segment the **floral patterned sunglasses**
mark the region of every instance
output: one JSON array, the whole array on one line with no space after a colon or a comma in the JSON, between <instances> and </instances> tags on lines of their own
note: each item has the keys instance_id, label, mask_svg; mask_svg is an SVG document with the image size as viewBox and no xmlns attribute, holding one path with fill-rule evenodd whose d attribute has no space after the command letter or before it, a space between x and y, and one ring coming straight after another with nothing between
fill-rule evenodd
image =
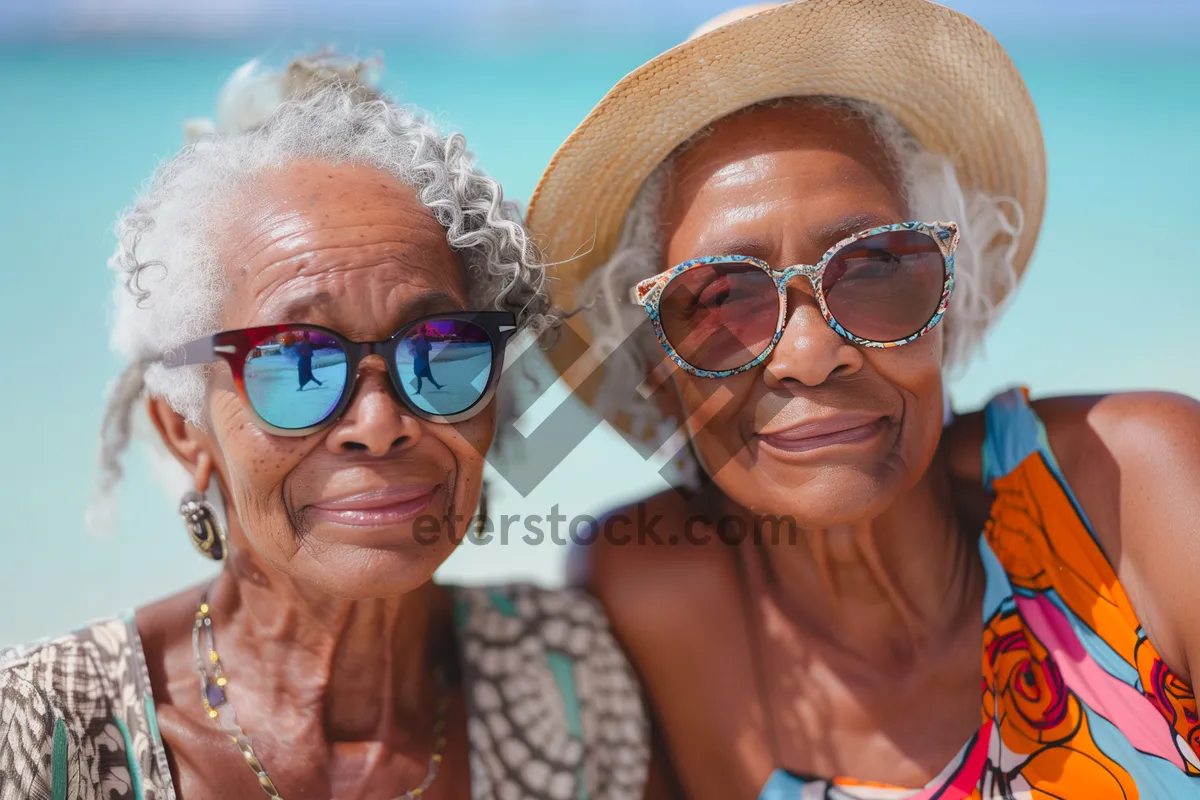
<instances>
[{"instance_id":1,"label":"floral patterned sunglasses","mask_svg":"<svg viewBox=\"0 0 1200 800\"><path fill-rule=\"evenodd\" d=\"M659 341L669 357L685 371L699 377L721 378L746 371L764 362L780 339L787 320L787 285L800 275L810 282L824 319L838 334L864 347L885 348L907 344L933 329L943 318L954 286L954 252L960 238L954 222L907 222L873 228L846 238L829 249L816 265L795 265L777 271L758 258L740 255L709 256L687 261L635 285L631 299L646 309Z\"/></svg>"}]
</instances>

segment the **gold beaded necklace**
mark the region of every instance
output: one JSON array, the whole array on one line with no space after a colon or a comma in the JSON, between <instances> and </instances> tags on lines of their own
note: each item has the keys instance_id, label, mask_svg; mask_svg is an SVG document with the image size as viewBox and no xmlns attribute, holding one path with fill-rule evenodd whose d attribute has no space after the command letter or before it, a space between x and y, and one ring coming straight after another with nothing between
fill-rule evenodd
<instances>
[{"instance_id":1,"label":"gold beaded necklace","mask_svg":"<svg viewBox=\"0 0 1200 800\"><path fill-rule=\"evenodd\" d=\"M207 715L221 731L227 735L238 749L247 765L255 772L261 787L267 796L279 800L283 799L254 751L252 740L237 724L235 713L225 693L227 683L215 645L206 594L199 602L193 629L193 650L201 685L201 698ZM413 800L422 796L437 777L446 743L445 730L449 697L443 668L439 666L433 672L442 694L437 707L437 715L433 730L435 741L425 778L419 786L399 796L394 800Z\"/></svg>"}]
</instances>

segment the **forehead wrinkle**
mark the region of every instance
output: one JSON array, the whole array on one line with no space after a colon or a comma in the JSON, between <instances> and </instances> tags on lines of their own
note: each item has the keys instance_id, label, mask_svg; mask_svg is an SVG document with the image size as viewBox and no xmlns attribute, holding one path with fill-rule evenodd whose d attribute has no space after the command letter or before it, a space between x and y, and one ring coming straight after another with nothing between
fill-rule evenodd
<instances>
[{"instance_id":1,"label":"forehead wrinkle","mask_svg":"<svg viewBox=\"0 0 1200 800\"><path fill-rule=\"evenodd\" d=\"M270 229L261 231L235 242L228 249L232 257L228 261L241 262L243 271L253 266L254 261L265 256L273 248L293 252L310 244L314 235L331 236L335 241L323 245L317 250L377 246L392 246L398 249L410 249L417 247L433 251L439 250L438 244L445 244L445 252L452 255L444 230L430 217L437 230L422 230L420 226L408 226L396 224L363 222L332 224L325 220L308 220L309 214L297 211L286 215L295 220L281 231L278 216L272 219ZM354 232L366 230L370 235L370 239L361 233L356 240L343 243L336 241L349 238ZM428 242L414 241L428 238Z\"/></svg>"},{"instance_id":2,"label":"forehead wrinkle","mask_svg":"<svg viewBox=\"0 0 1200 800\"><path fill-rule=\"evenodd\" d=\"M464 265L446 240L446 231L413 191L386 174L318 165L317 171L299 166L268 177L241 196L242 202L231 207L221 260L236 278L226 317L263 319L322 290L334 299L325 307L308 312L354 320L357 327L377 328L406 304L419 286L432 286L453 296L466 295ZM272 319L276 322L303 321Z\"/></svg>"},{"instance_id":3,"label":"forehead wrinkle","mask_svg":"<svg viewBox=\"0 0 1200 800\"><path fill-rule=\"evenodd\" d=\"M710 186L714 188L727 188L741 186L752 186L762 181L760 175L762 170L769 165L773 153L762 153L732 162L712 172L710 177L704 182L704 186Z\"/></svg>"},{"instance_id":4,"label":"forehead wrinkle","mask_svg":"<svg viewBox=\"0 0 1200 800\"><path fill-rule=\"evenodd\" d=\"M255 272L250 276L249 285L253 294L257 296L270 291L277 286L294 279L316 278L325 275L344 275L391 265L414 271L426 270L431 266L424 259L420 260L390 251L378 253L364 252L380 248L367 246L350 247L323 247L289 255L262 265L249 265Z\"/></svg>"},{"instance_id":5,"label":"forehead wrinkle","mask_svg":"<svg viewBox=\"0 0 1200 800\"><path fill-rule=\"evenodd\" d=\"M752 172L751 168L757 161L788 153L850 154L886 184L899 184L899 176L893 155L878 138L866 120L847 110L800 102L788 106L756 108L746 113L731 115L713 124L710 133L674 159L670 186L685 196L674 200L686 200L695 190L695 181L709 182L723 172L735 179L738 173Z\"/></svg>"},{"instance_id":6,"label":"forehead wrinkle","mask_svg":"<svg viewBox=\"0 0 1200 800\"><path fill-rule=\"evenodd\" d=\"M358 167L348 170L331 165L320 165L321 176L315 177L299 167L314 166L297 163L293 168L267 172L261 181L242 188L227 212L228 226L224 252L237 257L221 259L227 263L243 262L243 268L274 245L285 246L289 239L327 234L348 237L361 230L358 239L379 238L391 232L402 247L406 240L427 238L445 243L445 230L412 190L389 175L372 168ZM365 173L378 173L361 185Z\"/></svg>"},{"instance_id":7,"label":"forehead wrinkle","mask_svg":"<svg viewBox=\"0 0 1200 800\"><path fill-rule=\"evenodd\" d=\"M403 271L403 278L399 275L388 292L405 291L411 288L425 286L443 291L452 296L461 292L454 279L454 271L440 269L428 264L411 261L389 253L381 258L336 266L303 264L294 270L274 269L289 266L286 262L269 265L258 272L250 286L255 306L262 312L269 312L281 302L274 298L291 294L310 294L322 290L316 287L327 286L356 272L386 270L389 266ZM307 261L311 253L290 257L287 262ZM338 285L323 289L335 299ZM291 285L301 284L300 289L290 290Z\"/></svg>"},{"instance_id":8,"label":"forehead wrinkle","mask_svg":"<svg viewBox=\"0 0 1200 800\"><path fill-rule=\"evenodd\" d=\"M288 277L311 276L325 271L346 272L390 262L415 270L455 271L461 269L461 264L446 242L443 229L430 217L437 231L397 225L375 225L358 222L339 225L309 224L263 243L254 252L241 254L241 277L247 277L257 293L269 289L270 285ZM366 231L370 238L362 234L354 236L355 231ZM284 278L277 277L282 270Z\"/></svg>"},{"instance_id":9,"label":"forehead wrinkle","mask_svg":"<svg viewBox=\"0 0 1200 800\"><path fill-rule=\"evenodd\" d=\"M349 325L345 324L345 311L334 296L323 290L310 295L306 294L289 299L281 300L274 304L281 307L276 316L280 323L318 321L355 339L356 323L361 321L363 315L352 311L355 318ZM441 312L461 310L461 303L452 294L437 286L419 287L415 288L396 286L387 292L384 303L388 316L397 327L412 319ZM397 297L398 292L404 296Z\"/></svg>"}]
</instances>

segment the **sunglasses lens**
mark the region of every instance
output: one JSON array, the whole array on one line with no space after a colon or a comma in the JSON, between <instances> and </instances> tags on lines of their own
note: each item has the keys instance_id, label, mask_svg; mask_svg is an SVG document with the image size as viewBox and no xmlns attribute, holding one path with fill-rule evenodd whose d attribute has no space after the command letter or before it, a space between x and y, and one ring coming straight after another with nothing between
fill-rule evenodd
<instances>
[{"instance_id":1,"label":"sunglasses lens","mask_svg":"<svg viewBox=\"0 0 1200 800\"><path fill-rule=\"evenodd\" d=\"M779 314L779 295L772 278L761 269L751 264L736 262L721 262L693 267L674 277L664 288L659 305L662 328L669 343L686 362L699 369L710 371L723 371L739 368L754 360L768 347L775 333Z\"/></svg>"},{"instance_id":2,"label":"sunglasses lens","mask_svg":"<svg viewBox=\"0 0 1200 800\"><path fill-rule=\"evenodd\" d=\"M925 233L909 230L899 230L867 237L845 247L830 260L824 273L823 290L829 311L839 324L856 337L876 342L891 342L904 339L922 330L935 314L943 292L946 264L937 242Z\"/></svg>"},{"instance_id":3,"label":"sunglasses lens","mask_svg":"<svg viewBox=\"0 0 1200 800\"><path fill-rule=\"evenodd\" d=\"M348 374L347 355L337 341L318 331L298 329L271 335L264 338L249 350L242 375L246 393L256 413L268 424L284 430L300 430L318 425L333 413L342 397Z\"/></svg>"},{"instance_id":4,"label":"sunglasses lens","mask_svg":"<svg viewBox=\"0 0 1200 800\"><path fill-rule=\"evenodd\" d=\"M435 416L451 416L465 412L475 406L485 396L492 373L493 345L487 331L474 323L461 320L431 320L408 332L398 345L394 356L401 389L418 409Z\"/></svg>"}]
</instances>

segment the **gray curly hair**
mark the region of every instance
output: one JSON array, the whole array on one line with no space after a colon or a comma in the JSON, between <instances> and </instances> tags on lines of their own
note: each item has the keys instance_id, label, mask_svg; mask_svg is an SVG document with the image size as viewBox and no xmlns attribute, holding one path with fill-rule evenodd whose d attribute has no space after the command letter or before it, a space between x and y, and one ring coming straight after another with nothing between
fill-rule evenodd
<instances>
[{"instance_id":1,"label":"gray curly hair","mask_svg":"<svg viewBox=\"0 0 1200 800\"><path fill-rule=\"evenodd\" d=\"M959 224L961 237L955 260L956 292L945 320L946 370L961 367L978 348L988 327L998 316L1019 279L1014 260L1023 222L1022 210L1015 200L963 189L950 158L924 149L893 116L868 103L842 98L804 97L774 100L752 105L734 114L746 114L758 108L797 104L837 107L865 121L898 167L903 197L914 220L953 220ZM713 132L710 124L683 144L646 179L625 217L617 247L607 261L589 276L580 291L581 311L589 323L598 360L605 360L605 376L594 403L601 416L630 415L634 430L663 430L660 409L652 400L629 396L627 387L637 384L664 357L640 306L628 302L628 291L636 282L664 270L659 212L674 159ZM629 336L640 337L635 348L620 347Z\"/></svg>"},{"instance_id":2,"label":"gray curly hair","mask_svg":"<svg viewBox=\"0 0 1200 800\"><path fill-rule=\"evenodd\" d=\"M520 329L535 337L554 325L545 272L515 204L504 199L500 185L477 168L461 134L440 134L422 111L401 106L379 92L374 84L378 61L358 61L324 52L295 61L284 71L269 71L254 61L235 72L221 93L216 122L191 122L185 128L191 143L161 165L116 226L117 248L108 263L116 275L113 346L130 364L112 389L103 422L98 498L104 505L121 476L121 457L131 438L133 408L146 393L162 396L188 420L201 425L208 369L166 370L156 361L164 351L217 331L227 279L213 246L224 207L231 194L265 171L302 159L378 167L412 188L446 231L447 243L462 256L472 307L513 311Z\"/></svg>"}]
</instances>

